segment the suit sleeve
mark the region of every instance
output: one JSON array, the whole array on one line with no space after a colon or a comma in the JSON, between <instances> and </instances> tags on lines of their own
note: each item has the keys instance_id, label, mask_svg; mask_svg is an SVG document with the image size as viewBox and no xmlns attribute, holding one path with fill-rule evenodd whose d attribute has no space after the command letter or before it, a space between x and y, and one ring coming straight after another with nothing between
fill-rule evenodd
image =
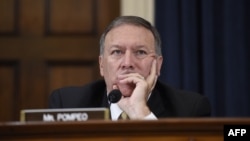
<instances>
[{"instance_id":1,"label":"suit sleeve","mask_svg":"<svg viewBox=\"0 0 250 141\"><path fill-rule=\"evenodd\" d=\"M207 97L204 96L203 95L199 101L198 100L196 105L195 107L196 111L195 109L195 116L200 117L210 117L211 115L211 106L209 101Z\"/></svg>"},{"instance_id":2,"label":"suit sleeve","mask_svg":"<svg viewBox=\"0 0 250 141\"><path fill-rule=\"evenodd\" d=\"M55 90L50 94L49 99L49 108L62 108L62 104L60 94L60 90Z\"/></svg>"}]
</instances>

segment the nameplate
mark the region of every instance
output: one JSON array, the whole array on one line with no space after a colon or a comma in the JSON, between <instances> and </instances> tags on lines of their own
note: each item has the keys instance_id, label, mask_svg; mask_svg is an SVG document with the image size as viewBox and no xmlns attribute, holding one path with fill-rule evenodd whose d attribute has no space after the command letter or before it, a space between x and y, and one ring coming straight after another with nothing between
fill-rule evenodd
<instances>
[{"instance_id":1,"label":"nameplate","mask_svg":"<svg viewBox=\"0 0 250 141\"><path fill-rule=\"evenodd\" d=\"M97 120L108 120L109 118L109 109L107 108L74 108L70 109L27 109L21 110L20 117L20 121L38 121L51 122L55 122L78 121Z\"/></svg>"}]
</instances>

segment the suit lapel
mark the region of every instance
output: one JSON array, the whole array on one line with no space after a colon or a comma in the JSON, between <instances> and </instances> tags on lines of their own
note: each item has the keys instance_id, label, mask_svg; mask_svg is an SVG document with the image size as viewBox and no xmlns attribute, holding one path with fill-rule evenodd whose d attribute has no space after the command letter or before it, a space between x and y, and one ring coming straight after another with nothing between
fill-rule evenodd
<instances>
[{"instance_id":1,"label":"suit lapel","mask_svg":"<svg viewBox=\"0 0 250 141\"><path fill-rule=\"evenodd\" d=\"M101 105L102 107L106 107L109 108L109 104L110 105L108 101L107 94L106 90L103 95Z\"/></svg>"},{"instance_id":2,"label":"suit lapel","mask_svg":"<svg viewBox=\"0 0 250 141\"><path fill-rule=\"evenodd\" d=\"M157 117L161 117L165 115L164 111L165 113L164 103L162 101L160 94L157 90L153 90L153 92L152 92L150 97L148 101L148 105L150 109L155 115Z\"/></svg>"},{"instance_id":3,"label":"suit lapel","mask_svg":"<svg viewBox=\"0 0 250 141\"><path fill-rule=\"evenodd\" d=\"M168 90L167 90L166 86L165 86L158 81L148 101L148 105L150 109L156 116L156 117L160 118L165 117L171 117L176 116L176 110L173 101L170 101L171 98L170 97L169 93L172 93Z\"/></svg>"}]
</instances>

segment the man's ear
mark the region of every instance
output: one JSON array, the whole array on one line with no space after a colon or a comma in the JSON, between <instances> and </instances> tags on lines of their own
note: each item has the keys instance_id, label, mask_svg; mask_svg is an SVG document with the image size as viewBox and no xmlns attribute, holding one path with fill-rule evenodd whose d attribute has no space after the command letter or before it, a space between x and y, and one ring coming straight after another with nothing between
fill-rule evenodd
<instances>
[{"instance_id":1,"label":"man's ear","mask_svg":"<svg viewBox=\"0 0 250 141\"><path fill-rule=\"evenodd\" d=\"M163 61L163 57L162 56L158 56L157 59L157 76L160 76L160 73Z\"/></svg>"},{"instance_id":2,"label":"man's ear","mask_svg":"<svg viewBox=\"0 0 250 141\"><path fill-rule=\"evenodd\" d=\"M101 54L99 57L99 63L100 75L103 76L103 56Z\"/></svg>"}]
</instances>

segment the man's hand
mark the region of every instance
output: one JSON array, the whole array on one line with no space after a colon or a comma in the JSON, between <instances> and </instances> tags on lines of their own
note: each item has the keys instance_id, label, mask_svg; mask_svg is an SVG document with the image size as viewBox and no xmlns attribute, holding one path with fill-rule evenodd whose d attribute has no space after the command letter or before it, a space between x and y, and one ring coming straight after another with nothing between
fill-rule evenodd
<instances>
[{"instance_id":1,"label":"man's hand","mask_svg":"<svg viewBox=\"0 0 250 141\"><path fill-rule=\"evenodd\" d=\"M137 73L124 74L119 76L118 75L119 81L119 83L124 84L133 84L136 86L135 87L130 97L122 97L118 104L121 109L127 113L130 119L142 119L151 113L151 112L147 105L147 100L149 95L152 91L155 85L157 78L157 66L156 61L155 59L152 63L152 65L150 73L148 77L146 78ZM114 86L114 89L118 87L116 86Z\"/></svg>"}]
</instances>

